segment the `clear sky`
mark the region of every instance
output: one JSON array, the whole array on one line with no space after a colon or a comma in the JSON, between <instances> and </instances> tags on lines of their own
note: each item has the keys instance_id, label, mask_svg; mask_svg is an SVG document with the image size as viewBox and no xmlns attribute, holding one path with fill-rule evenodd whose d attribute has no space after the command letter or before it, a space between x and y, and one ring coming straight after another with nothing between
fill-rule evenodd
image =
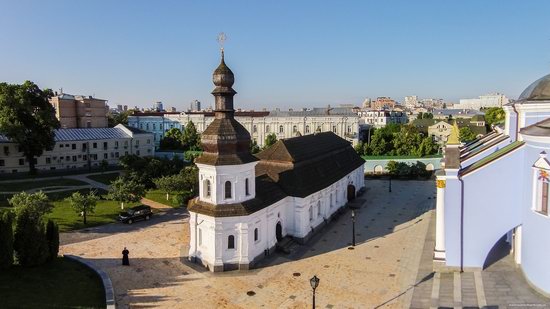
<instances>
[{"instance_id":1,"label":"clear sky","mask_svg":"<svg viewBox=\"0 0 550 309\"><path fill-rule=\"evenodd\" d=\"M30 79L45 88L63 89L65 93L92 95L109 100L110 105L149 106L160 99L167 106L187 108L191 100L198 99L207 107L213 103L211 75L219 61L219 48L215 38L220 31L227 33L226 62L236 75L236 107L252 109L325 106L346 103L360 104L365 97L389 96L403 102L403 96L438 97L453 101L499 91L515 99L529 83L550 72L550 0L513 1L499 0L423 1L419 0L339 1L134 1L54 1L0 0L0 80L17 84Z\"/></svg>"}]
</instances>

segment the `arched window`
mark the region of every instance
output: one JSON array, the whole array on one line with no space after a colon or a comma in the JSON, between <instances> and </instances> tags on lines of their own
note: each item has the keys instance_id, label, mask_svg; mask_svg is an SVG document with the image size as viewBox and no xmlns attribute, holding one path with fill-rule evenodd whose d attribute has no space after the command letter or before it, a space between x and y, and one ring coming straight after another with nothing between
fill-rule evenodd
<instances>
[{"instance_id":1,"label":"arched window","mask_svg":"<svg viewBox=\"0 0 550 309\"><path fill-rule=\"evenodd\" d=\"M310 205L309 212L309 220L312 221L313 219L313 210L311 206Z\"/></svg>"},{"instance_id":2,"label":"arched window","mask_svg":"<svg viewBox=\"0 0 550 309\"><path fill-rule=\"evenodd\" d=\"M210 180L204 180L203 183L203 196L206 197L210 197L211 195L211 185Z\"/></svg>"},{"instance_id":3,"label":"arched window","mask_svg":"<svg viewBox=\"0 0 550 309\"><path fill-rule=\"evenodd\" d=\"M317 216L320 217L321 215L321 205L320 201L318 201L317 206L317 213L318 211Z\"/></svg>"},{"instance_id":4,"label":"arched window","mask_svg":"<svg viewBox=\"0 0 550 309\"><path fill-rule=\"evenodd\" d=\"M279 133L284 133L284 129L282 125L280 125L279 128Z\"/></svg>"},{"instance_id":5,"label":"arched window","mask_svg":"<svg viewBox=\"0 0 550 309\"><path fill-rule=\"evenodd\" d=\"M332 126L332 130L335 134L337 130L337 127L336 126Z\"/></svg>"},{"instance_id":6,"label":"arched window","mask_svg":"<svg viewBox=\"0 0 550 309\"><path fill-rule=\"evenodd\" d=\"M270 132L270 128L269 125L266 125L265 132L268 133Z\"/></svg>"},{"instance_id":7,"label":"arched window","mask_svg":"<svg viewBox=\"0 0 550 309\"><path fill-rule=\"evenodd\" d=\"M224 186L225 192L224 197L225 195L225 199L231 199L232 197L232 186L230 181L226 181Z\"/></svg>"},{"instance_id":8,"label":"arched window","mask_svg":"<svg viewBox=\"0 0 550 309\"><path fill-rule=\"evenodd\" d=\"M250 195L249 190L249 180L247 177L245 180L245 192L246 196L249 196Z\"/></svg>"},{"instance_id":9,"label":"arched window","mask_svg":"<svg viewBox=\"0 0 550 309\"><path fill-rule=\"evenodd\" d=\"M235 249L235 240L233 235L229 235L228 238L228 247L226 248L231 249Z\"/></svg>"},{"instance_id":10,"label":"arched window","mask_svg":"<svg viewBox=\"0 0 550 309\"><path fill-rule=\"evenodd\" d=\"M258 228L255 228L254 233L254 241L258 241L259 237Z\"/></svg>"},{"instance_id":11,"label":"arched window","mask_svg":"<svg viewBox=\"0 0 550 309\"><path fill-rule=\"evenodd\" d=\"M257 131L257 126L255 125L253 125L253 133L256 133Z\"/></svg>"},{"instance_id":12,"label":"arched window","mask_svg":"<svg viewBox=\"0 0 550 309\"><path fill-rule=\"evenodd\" d=\"M310 130L309 125L306 125L305 129L305 133L310 133Z\"/></svg>"},{"instance_id":13,"label":"arched window","mask_svg":"<svg viewBox=\"0 0 550 309\"><path fill-rule=\"evenodd\" d=\"M295 124L293 127L293 133L296 133L297 131L297 127Z\"/></svg>"}]
</instances>

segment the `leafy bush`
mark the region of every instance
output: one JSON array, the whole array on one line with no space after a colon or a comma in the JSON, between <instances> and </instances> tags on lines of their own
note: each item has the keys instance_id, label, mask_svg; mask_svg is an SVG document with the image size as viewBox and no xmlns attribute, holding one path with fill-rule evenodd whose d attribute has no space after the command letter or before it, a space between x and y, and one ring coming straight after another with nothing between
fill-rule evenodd
<instances>
[{"instance_id":1,"label":"leafy bush","mask_svg":"<svg viewBox=\"0 0 550 309\"><path fill-rule=\"evenodd\" d=\"M46 227L46 238L48 243L49 253L49 259L50 261L55 259L58 255L59 249L59 230L58 225L53 222L52 220L48 220Z\"/></svg>"},{"instance_id":2,"label":"leafy bush","mask_svg":"<svg viewBox=\"0 0 550 309\"><path fill-rule=\"evenodd\" d=\"M23 208L17 215L15 232L14 235L14 243L15 255L19 264L22 266L34 266L43 264L49 259L50 253L48 243L44 229L44 225L41 223L41 219L31 212L31 208Z\"/></svg>"},{"instance_id":3,"label":"leafy bush","mask_svg":"<svg viewBox=\"0 0 550 309\"><path fill-rule=\"evenodd\" d=\"M53 209L53 205L51 204L47 195L41 191L31 194L25 192L21 192L14 195L9 201L10 205L14 207L17 215L24 210L29 210L29 215L34 217L35 220L38 220L44 215L51 212Z\"/></svg>"},{"instance_id":4,"label":"leafy bush","mask_svg":"<svg viewBox=\"0 0 550 309\"><path fill-rule=\"evenodd\" d=\"M8 212L0 213L0 269L4 269L12 266L14 261L13 258L14 253L13 244L14 241L13 236L13 216L12 212Z\"/></svg>"}]
</instances>

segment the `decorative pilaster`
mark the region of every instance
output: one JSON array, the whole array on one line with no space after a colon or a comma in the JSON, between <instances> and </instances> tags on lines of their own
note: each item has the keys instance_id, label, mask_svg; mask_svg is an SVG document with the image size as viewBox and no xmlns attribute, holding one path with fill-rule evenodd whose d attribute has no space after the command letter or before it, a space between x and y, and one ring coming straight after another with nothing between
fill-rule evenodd
<instances>
[{"instance_id":1,"label":"decorative pilaster","mask_svg":"<svg viewBox=\"0 0 550 309\"><path fill-rule=\"evenodd\" d=\"M436 179L437 196L436 199L436 238L434 254L434 260L439 261L445 261L445 227L444 208L445 194L446 180L444 175L438 175Z\"/></svg>"}]
</instances>

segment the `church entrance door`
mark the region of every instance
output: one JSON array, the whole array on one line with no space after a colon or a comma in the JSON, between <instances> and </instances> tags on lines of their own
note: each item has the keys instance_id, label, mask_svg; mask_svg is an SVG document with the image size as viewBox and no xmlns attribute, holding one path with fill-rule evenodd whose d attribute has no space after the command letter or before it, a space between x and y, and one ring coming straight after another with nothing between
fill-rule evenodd
<instances>
[{"instance_id":1,"label":"church entrance door","mask_svg":"<svg viewBox=\"0 0 550 309\"><path fill-rule=\"evenodd\" d=\"M277 241L281 241L283 237L282 232L282 226L280 222L278 222L276 226L276 237Z\"/></svg>"},{"instance_id":2,"label":"church entrance door","mask_svg":"<svg viewBox=\"0 0 550 309\"><path fill-rule=\"evenodd\" d=\"M355 186L353 184L349 184L347 188L347 198L348 202L349 202L355 199Z\"/></svg>"}]
</instances>

